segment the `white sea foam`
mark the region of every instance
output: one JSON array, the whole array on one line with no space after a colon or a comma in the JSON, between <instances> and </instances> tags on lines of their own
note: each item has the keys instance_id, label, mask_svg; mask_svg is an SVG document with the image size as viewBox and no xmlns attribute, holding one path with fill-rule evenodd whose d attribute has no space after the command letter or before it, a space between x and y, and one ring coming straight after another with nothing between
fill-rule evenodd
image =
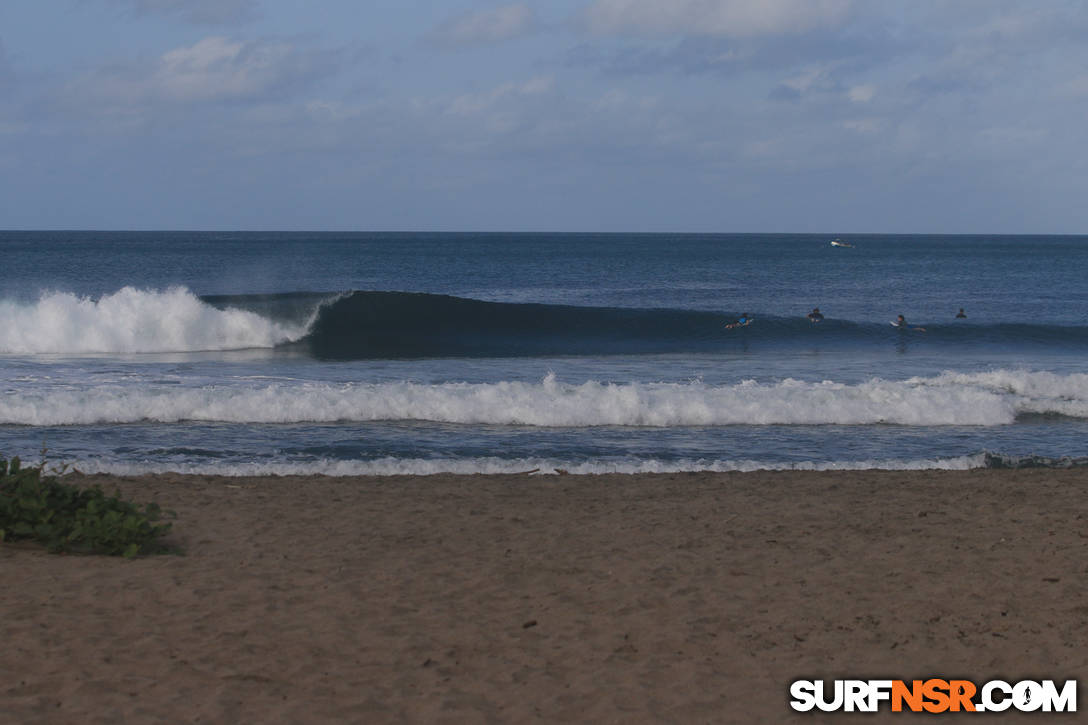
<instances>
[{"instance_id":1,"label":"white sea foam","mask_svg":"<svg viewBox=\"0 0 1088 725\"><path fill-rule=\"evenodd\" d=\"M1088 374L1059 374L1048 372L1029 372L1004 369L978 373L947 372L932 378L910 378L907 384L931 387L935 389L972 389L1002 396L1014 401L1017 414L1053 414L1079 418L1088 417Z\"/></svg>"},{"instance_id":2,"label":"white sea foam","mask_svg":"<svg viewBox=\"0 0 1088 725\"><path fill-rule=\"evenodd\" d=\"M237 476L300 475L350 476L363 475L400 475L533 473L552 476L560 471L574 475L696 472L746 472L764 470L966 470L984 467L985 454L943 459L899 460L895 459L819 462L785 462L746 460L715 460L697 459L666 461L640 460L581 462L531 458L503 459L492 457L457 459L409 459L387 458L366 461L325 459L308 462L259 462L241 463L201 462L197 463L109 461L98 459L74 462L69 467L88 474L138 475L164 473Z\"/></svg>"},{"instance_id":3,"label":"white sea foam","mask_svg":"<svg viewBox=\"0 0 1088 725\"><path fill-rule=\"evenodd\" d=\"M187 289L179 287L161 291L151 291L125 287L114 293L95 299L62 292L45 293L32 305L0 300L0 353L15 354L59 353L63 354L172 352L266 348L297 338L305 332L303 327L280 324L252 312L236 309L218 309L203 302Z\"/></svg>"},{"instance_id":4,"label":"white sea foam","mask_svg":"<svg viewBox=\"0 0 1088 725\"><path fill-rule=\"evenodd\" d=\"M838 424L847 425L891 424L919 426L1011 424L1021 414L1038 412L1088 418L1088 375L1062 375L1016 371L996 371L991 373L949 374L894 382L877 378L857 384L787 380L776 383L743 382L732 385L712 385L697 381L686 383L563 383L550 374L538 383L521 382L424 384L409 382L339 384L289 381L270 383L253 380L194 387L142 383L51 387L15 387L0 396L0 424L42 425L74 425L100 423L207 421L250 423L360 422L413 420L449 423L572 427L595 426L651 426L656 427L789 424L800 425Z\"/></svg>"}]
</instances>

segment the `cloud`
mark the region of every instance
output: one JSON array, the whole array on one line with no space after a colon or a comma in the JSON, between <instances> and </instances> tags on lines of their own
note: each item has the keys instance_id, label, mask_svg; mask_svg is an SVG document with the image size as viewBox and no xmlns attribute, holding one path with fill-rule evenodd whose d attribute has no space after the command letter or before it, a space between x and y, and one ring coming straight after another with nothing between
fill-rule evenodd
<instances>
[{"instance_id":1,"label":"cloud","mask_svg":"<svg viewBox=\"0 0 1088 725\"><path fill-rule=\"evenodd\" d=\"M861 133L868 134L872 134L876 132L880 125L878 120L870 118L862 119L849 119L842 122L842 126L847 129Z\"/></svg>"},{"instance_id":2,"label":"cloud","mask_svg":"<svg viewBox=\"0 0 1088 725\"><path fill-rule=\"evenodd\" d=\"M566 64L576 68L594 68L611 74L628 75L653 75L673 73L689 76L702 75L735 76L766 71L787 72L815 64L835 67L849 73L862 73L885 66L897 59L917 52L917 38L903 36L880 24L856 16L851 22L830 30L812 30L799 34L740 38L690 35L675 39L622 39L612 42L586 41L567 53Z\"/></svg>"},{"instance_id":3,"label":"cloud","mask_svg":"<svg viewBox=\"0 0 1088 725\"><path fill-rule=\"evenodd\" d=\"M794 102L800 101L802 97L802 93L798 90L785 84L780 84L771 90L768 97L772 100Z\"/></svg>"},{"instance_id":4,"label":"cloud","mask_svg":"<svg viewBox=\"0 0 1088 725\"><path fill-rule=\"evenodd\" d=\"M813 94L839 93L844 91L841 83L836 76L836 69L834 65L811 65L797 69L793 75L784 79L771 91L770 96L772 100L796 101ZM873 88L859 86L846 92L851 101L860 102L872 98ZM858 97L854 96L854 90L858 90ZM865 92L870 93L866 98Z\"/></svg>"},{"instance_id":5,"label":"cloud","mask_svg":"<svg viewBox=\"0 0 1088 725\"><path fill-rule=\"evenodd\" d=\"M803 33L817 28L834 26L843 21L851 5L851 0L672 0L666 3L659 0L595 0L584 12L583 19L590 29L600 34L673 34L730 37L736 38Z\"/></svg>"},{"instance_id":6,"label":"cloud","mask_svg":"<svg viewBox=\"0 0 1088 725\"><path fill-rule=\"evenodd\" d=\"M458 116L468 116L486 112L502 102L512 99L524 99L549 93L554 90L554 79L550 77L538 77L522 83L505 83L485 93L460 95L452 100L447 109L447 113Z\"/></svg>"},{"instance_id":7,"label":"cloud","mask_svg":"<svg viewBox=\"0 0 1088 725\"><path fill-rule=\"evenodd\" d=\"M226 25L244 22L257 16L256 0L108 0L114 4L123 6L137 17L156 14L176 16L190 23L200 25Z\"/></svg>"},{"instance_id":8,"label":"cloud","mask_svg":"<svg viewBox=\"0 0 1088 725\"><path fill-rule=\"evenodd\" d=\"M291 44L279 42L259 45L233 41L223 37L208 37L191 46L172 50L164 54L151 81L154 88L165 97L175 100L210 100L253 97L264 93L294 74L291 57L295 50Z\"/></svg>"},{"instance_id":9,"label":"cloud","mask_svg":"<svg viewBox=\"0 0 1088 725\"><path fill-rule=\"evenodd\" d=\"M815 88L827 88L830 82L828 69L817 67L810 67L804 69L799 73L794 76L783 81L783 85L799 93L803 93Z\"/></svg>"},{"instance_id":10,"label":"cloud","mask_svg":"<svg viewBox=\"0 0 1088 725\"><path fill-rule=\"evenodd\" d=\"M851 87L848 92L848 96L850 100L856 103L867 103L872 100L876 92L876 88L871 84L864 84Z\"/></svg>"},{"instance_id":11,"label":"cloud","mask_svg":"<svg viewBox=\"0 0 1088 725\"><path fill-rule=\"evenodd\" d=\"M532 9L526 3L517 3L484 10L472 11L451 18L432 31L431 38L438 45L457 48L501 42L528 33L533 27L534 17Z\"/></svg>"},{"instance_id":12,"label":"cloud","mask_svg":"<svg viewBox=\"0 0 1088 725\"><path fill-rule=\"evenodd\" d=\"M961 75L956 75L952 73L938 72L934 74L925 74L916 76L906 83L905 89L925 97L934 97L940 95L961 95L965 96L983 91L986 86L975 80L967 80Z\"/></svg>"},{"instance_id":13,"label":"cloud","mask_svg":"<svg viewBox=\"0 0 1088 725\"><path fill-rule=\"evenodd\" d=\"M1065 68L1083 67L1085 40L1088 36L1088 16L1081 3L1058 2L1025 4L998 0L964 0L956 3L919 4L907 6L908 30L925 39L911 65L912 76L908 82L909 90L927 96L979 96L998 89L1007 98L1010 83L1020 84L1028 68L1037 77L1025 87L1042 87L1045 78L1063 74Z\"/></svg>"},{"instance_id":14,"label":"cloud","mask_svg":"<svg viewBox=\"0 0 1088 725\"><path fill-rule=\"evenodd\" d=\"M966 29L963 35L970 41L986 42L1016 53L1025 50L1037 50L1045 48L1052 44L1083 43L1085 33L1088 28L1088 17L1081 3L1056 2L1032 4L996 2L967 7L976 11L965 21Z\"/></svg>"},{"instance_id":15,"label":"cloud","mask_svg":"<svg viewBox=\"0 0 1088 725\"><path fill-rule=\"evenodd\" d=\"M430 214L432 226L548 225L543 209L570 209L567 226L624 227L650 218L657 225L817 225L833 217L822 206L861 214L855 223L909 229L918 223L896 206L902 197L933 207L934 218L963 229L989 220L966 218L927 182L977 189L990 178L1007 178L1029 196L1069 186L1059 197L1072 209L1084 191L1081 121L1088 96L1086 13L1071 12L1072 3L1033 5L996 0L898 0L894 4L648 0L571 0L554 7L528 0L482 0L405 8L426 40L446 49L481 47L484 53L451 53L436 67L433 54L404 44L404 26L375 27L373 55L355 60L350 49L323 51L322 36L265 36L179 26L186 22L229 23L262 11L262 27L275 28L274 4L257 1L69 0L109 8L116 31L136 27L116 20L145 16L141 39L144 56L125 54L133 46L85 28L98 45L39 55L7 31L9 55L0 57L0 177L39 180L38 205L47 208L55 178L110 192L123 224L146 218L128 197L152 199L156 179L180 191L198 223L367 224L410 225ZM775 199L814 193L805 209L783 217ZM303 217L295 213L287 187L314 205ZM587 9L577 26L548 23L570 17L572 5ZM1018 229L1036 223L1028 204ZM371 197L374 220L358 202ZM555 205L536 203L545 189Z\"/></svg>"},{"instance_id":16,"label":"cloud","mask_svg":"<svg viewBox=\"0 0 1088 725\"><path fill-rule=\"evenodd\" d=\"M110 65L80 74L68 83L66 95L70 101L94 100L103 105L90 107L106 112L165 104L173 105L224 102L242 103L278 99L290 94L296 88L331 72L334 66L335 53L307 51L286 40L243 41L212 35L192 45L172 49L150 63L135 61Z\"/></svg>"},{"instance_id":17,"label":"cloud","mask_svg":"<svg viewBox=\"0 0 1088 725\"><path fill-rule=\"evenodd\" d=\"M1078 76L1073 77L1060 85L1059 90L1062 94L1075 97L1081 97L1088 96L1088 74L1083 74ZM0 79L2 79L2 70L0 70Z\"/></svg>"}]
</instances>

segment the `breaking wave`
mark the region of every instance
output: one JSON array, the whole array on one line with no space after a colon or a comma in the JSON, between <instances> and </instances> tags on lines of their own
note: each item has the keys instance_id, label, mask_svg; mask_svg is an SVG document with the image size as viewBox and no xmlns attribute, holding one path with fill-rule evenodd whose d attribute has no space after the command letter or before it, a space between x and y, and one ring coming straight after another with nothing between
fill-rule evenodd
<instances>
[{"instance_id":1,"label":"breaking wave","mask_svg":"<svg viewBox=\"0 0 1088 725\"><path fill-rule=\"evenodd\" d=\"M302 337L307 326L268 318L254 312L232 307L220 309L204 302L183 287L161 291L149 291L126 287L114 293L95 299L62 292L44 294L33 305L0 300L0 353L17 354L59 353L64 354L176 352L269 348Z\"/></svg>"},{"instance_id":2,"label":"breaking wave","mask_svg":"<svg viewBox=\"0 0 1088 725\"><path fill-rule=\"evenodd\" d=\"M1021 416L1045 415L1088 418L1088 375L1002 370L980 373L947 372L938 376L895 381L876 378L856 384L788 379L769 384L748 380L733 385L712 385L701 382L673 383L562 382L551 373L538 383L520 382L422 384L413 382L356 383L298 382L259 383L252 381L194 387L140 383L11 390L0 398L0 424L43 426L113 423L205 421L264 424L402 421L554 427L623 426L678 427L741 425L823 425L988 426L1013 424Z\"/></svg>"},{"instance_id":3,"label":"breaking wave","mask_svg":"<svg viewBox=\"0 0 1088 725\"><path fill-rule=\"evenodd\" d=\"M925 333L898 331L885 324L828 319L816 326L803 319L756 315L756 324L741 329L723 329L733 315L698 310L650 309L493 302L427 293L364 291L287 293L263 295L220 295L199 297L183 287L154 292L127 287L96 299L63 292L44 293L34 304L0 300L0 354L158 353L261 348L287 348L330 360L442 357L491 357L726 352L757 343L771 348L818 345L826 348L896 344L909 339L912 345L965 345L1088 347L1088 327L1027 324L961 324L927 325Z\"/></svg>"}]
</instances>

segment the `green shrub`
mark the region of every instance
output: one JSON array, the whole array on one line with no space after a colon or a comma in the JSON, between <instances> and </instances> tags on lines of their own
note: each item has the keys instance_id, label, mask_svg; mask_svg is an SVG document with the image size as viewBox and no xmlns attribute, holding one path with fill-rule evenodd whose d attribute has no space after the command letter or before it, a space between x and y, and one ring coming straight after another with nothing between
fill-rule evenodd
<instances>
[{"instance_id":1,"label":"green shrub","mask_svg":"<svg viewBox=\"0 0 1088 725\"><path fill-rule=\"evenodd\" d=\"M142 553L154 553L166 550L158 540L172 528L170 523L158 523L163 513L156 503L148 504L142 511L134 504L120 499L117 492L108 498L99 487L83 488L61 482L55 475L45 475L44 466L22 468L18 458L7 460L0 458L0 541L29 539L41 542L52 552L68 551L117 555L132 557Z\"/></svg>"}]
</instances>

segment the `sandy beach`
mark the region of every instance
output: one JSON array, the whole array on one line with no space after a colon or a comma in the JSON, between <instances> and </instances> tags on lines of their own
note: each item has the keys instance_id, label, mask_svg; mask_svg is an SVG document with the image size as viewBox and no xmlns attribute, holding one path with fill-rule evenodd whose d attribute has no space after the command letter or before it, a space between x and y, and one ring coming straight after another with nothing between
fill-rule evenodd
<instances>
[{"instance_id":1,"label":"sandy beach","mask_svg":"<svg viewBox=\"0 0 1088 725\"><path fill-rule=\"evenodd\" d=\"M81 479L177 511L170 541L185 553L132 560L49 554L29 545L0 545L0 720L23 723L276 723L729 722L836 721L843 716L791 713L787 688L797 678L874 678L1063 679L1088 678L1088 473L1080 469L964 472L864 472L561 476L522 475L362 478L161 476ZM884 711L876 720L911 719Z\"/></svg>"}]
</instances>

